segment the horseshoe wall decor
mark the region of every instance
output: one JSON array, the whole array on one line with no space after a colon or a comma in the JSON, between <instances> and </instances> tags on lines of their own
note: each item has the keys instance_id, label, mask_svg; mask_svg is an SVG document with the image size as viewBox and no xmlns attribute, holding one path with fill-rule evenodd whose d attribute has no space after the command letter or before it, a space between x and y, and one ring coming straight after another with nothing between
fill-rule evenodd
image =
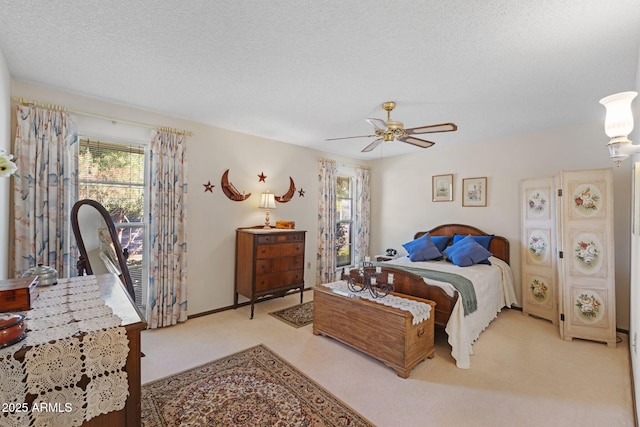
<instances>
[{"instance_id":1,"label":"horseshoe wall decor","mask_svg":"<svg viewBox=\"0 0 640 427\"><path fill-rule=\"evenodd\" d=\"M290 176L290 185L289 189L284 195L280 196L275 196L275 200L281 203L285 203L291 200L296 190L295 185L293 180Z\"/></svg>"},{"instance_id":2,"label":"horseshoe wall decor","mask_svg":"<svg viewBox=\"0 0 640 427\"><path fill-rule=\"evenodd\" d=\"M221 185L223 193L232 201L241 201L245 200L251 196L251 193L245 195L240 193L233 184L228 181L228 177L229 169L227 169L223 174L221 180Z\"/></svg>"}]
</instances>

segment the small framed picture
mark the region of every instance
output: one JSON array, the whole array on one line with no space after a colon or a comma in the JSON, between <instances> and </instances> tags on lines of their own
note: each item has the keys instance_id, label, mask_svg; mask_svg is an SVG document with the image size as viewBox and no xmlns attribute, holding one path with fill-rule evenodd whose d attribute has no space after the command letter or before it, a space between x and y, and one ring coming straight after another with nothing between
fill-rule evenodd
<instances>
[{"instance_id":1,"label":"small framed picture","mask_svg":"<svg viewBox=\"0 0 640 427\"><path fill-rule=\"evenodd\" d=\"M432 176L432 201L436 202L449 201L453 201L453 174L448 174L446 175L440 175Z\"/></svg>"},{"instance_id":2,"label":"small framed picture","mask_svg":"<svg viewBox=\"0 0 640 427\"><path fill-rule=\"evenodd\" d=\"M463 179L463 190L462 206L471 207L483 207L487 206L487 177L478 177L476 178L467 178Z\"/></svg>"}]
</instances>

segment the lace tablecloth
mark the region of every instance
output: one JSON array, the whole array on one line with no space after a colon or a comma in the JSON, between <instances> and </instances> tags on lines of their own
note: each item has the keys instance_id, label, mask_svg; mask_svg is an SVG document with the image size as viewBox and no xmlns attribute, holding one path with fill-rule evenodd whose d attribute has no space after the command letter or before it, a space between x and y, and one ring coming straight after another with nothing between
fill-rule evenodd
<instances>
[{"instance_id":1,"label":"lace tablecloth","mask_svg":"<svg viewBox=\"0 0 640 427\"><path fill-rule=\"evenodd\" d=\"M122 409L129 393L128 389L127 374L124 370L129 349L127 336L121 320L102 299L95 276L84 276L70 279L60 279L57 285L38 288L39 295L32 303L32 310L23 312L28 336L19 343L0 350L0 403L2 410L0 417L0 426L77 426L98 415Z\"/></svg>"},{"instance_id":2,"label":"lace tablecloth","mask_svg":"<svg viewBox=\"0 0 640 427\"><path fill-rule=\"evenodd\" d=\"M346 281L341 280L339 281L323 284L323 286L328 287L336 291L347 294L370 300L383 305L389 306L410 312L413 317L412 323L415 325L429 319L431 310L431 305L418 301L413 300L408 298L404 298L393 295L386 295L385 297L377 298L372 297L368 291L357 292L357 293L350 290Z\"/></svg>"}]
</instances>

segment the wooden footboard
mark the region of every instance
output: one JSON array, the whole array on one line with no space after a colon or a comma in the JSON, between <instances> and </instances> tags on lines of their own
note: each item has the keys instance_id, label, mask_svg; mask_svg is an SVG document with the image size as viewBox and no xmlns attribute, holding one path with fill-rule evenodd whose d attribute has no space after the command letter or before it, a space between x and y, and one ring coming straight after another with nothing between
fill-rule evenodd
<instances>
[{"instance_id":1,"label":"wooden footboard","mask_svg":"<svg viewBox=\"0 0 640 427\"><path fill-rule=\"evenodd\" d=\"M435 310L435 324L444 328L449 319L454 306L458 298L458 294L456 291L453 297L449 296L443 289L437 286L427 284L422 277L413 273L395 267L382 266L378 280L382 283L388 283L388 274L393 272L394 278L394 284L395 292L430 300L436 303ZM343 270L342 278L344 281L346 277ZM351 275L357 274L356 271L351 271Z\"/></svg>"}]
</instances>

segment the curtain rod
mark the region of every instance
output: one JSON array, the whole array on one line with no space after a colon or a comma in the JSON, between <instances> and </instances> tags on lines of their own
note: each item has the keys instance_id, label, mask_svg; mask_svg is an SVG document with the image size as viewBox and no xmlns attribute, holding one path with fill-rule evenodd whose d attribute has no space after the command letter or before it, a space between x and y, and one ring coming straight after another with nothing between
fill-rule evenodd
<instances>
[{"instance_id":1,"label":"curtain rod","mask_svg":"<svg viewBox=\"0 0 640 427\"><path fill-rule=\"evenodd\" d=\"M114 124L119 122L125 124L146 128L179 135L194 136L194 132L186 130L173 128L163 126L156 126L151 124L115 118L98 114L90 113L82 111L68 109L64 106L39 102L40 101L27 100L17 97L11 97L12 101L21 105L29 107L37 107L47 109L54 111L59 111L106 120L113 122Z\"/></svg>"},{"instance_id":2,"label":"curtain rod","mask_svg":"<svg viewBox=\"0 0 640 427\"><path fill-rule=\"evenodd\" d=\"M337 162L336 160L327 158L318 158L318 161L326 161L334 163L339 164L342 166L346 166L364 169L370 170L371 168L368 166L363 165L353 164L342 162Z\"/></svg>"}]
</instances>

